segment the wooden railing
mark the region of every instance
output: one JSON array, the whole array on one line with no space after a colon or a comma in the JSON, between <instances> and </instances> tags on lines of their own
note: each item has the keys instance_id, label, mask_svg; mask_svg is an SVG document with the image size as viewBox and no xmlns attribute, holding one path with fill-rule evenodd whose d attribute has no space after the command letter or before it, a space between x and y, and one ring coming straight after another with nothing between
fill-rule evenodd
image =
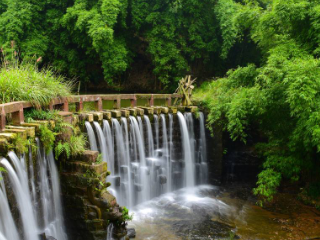
<instances>
[{"instance_id":1,"label":"wooden railing","mask_svg":"<svg viewBox=\"0 0 320 240\"><path fill-rule=\"evenodd\" d=\"M171 106L172 102L172 99L178 98L182 98L182 95L176 94L107 94L103 95L76 95L68 97L62 98L56 98L49 104L48 109L52 110L54 109L58 109L62 111L69 111L69 104L76 104L76 112L81 112L83 108L85 102L95 102L95 109L98 111L102 111L103 101L113 101L113 108L117 109L121 108L121 100L130 100L131 107L137 106L137 100L142 99L146 100L148 106L154 106L154 100L157 99L165 100L167 106ZM14 124L20 124L24 122L24 109L29 108L33 108L34 106L32 103L23 101L18 102L13 102L2 104L0 104L0 131L4 131L6 124L6 118L8 114L11 114L11 119Z\"/></svg>"}]
</instances>

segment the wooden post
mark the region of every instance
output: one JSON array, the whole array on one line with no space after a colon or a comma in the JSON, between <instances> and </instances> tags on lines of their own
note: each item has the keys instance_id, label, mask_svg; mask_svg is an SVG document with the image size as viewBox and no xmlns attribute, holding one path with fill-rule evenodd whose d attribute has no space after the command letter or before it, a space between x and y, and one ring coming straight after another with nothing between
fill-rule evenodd
<instances>
[{"instance_id":1,"label":"wooden post","mask_svg":"<svg viewBox=\"0 0 320 240\"><path fill-rule=\"evenodd\" d=\"M12 120L14 124L20 124L24 122L24 113L23 106L21 103L19 110L19 111L12 113Z\"/></svg>"},{"instance_id":2,"label":"wooden post","mask_svg":"<svg viewBox=\"0 0 320 240\"><path fill-rule=\"evenodd\" d=\"M80 98L79 102L76 103L76 110L77 112L81 112L83 109L83 100L80 96Z\"/></svg>"},{"instance_id":3,"label":"wooden post","mask_svg":"<svg viewBox=\"0 0 320 240\"><path fill-rule=\"evenodd\" d=\"M68 99L66 98L64 98L63 107L62 106L63 111L68 112L69 110L69 106Z\"/></svg>"},{"instance_id":4,"label":"wooden post","mask_svg":"<svg viewBox=\"0 0 320 240\"><path fill-rule=\"evenodd\" d=\"M6 114L4 108L5 107L2 107L0 115L0 131L3 131L5 129L6 123Z\"/></svg>"},{"instance_id":5,"label":"wooden post","mask_svg":"<svg viewBox=\"0 0 320 240\"><path fill-rule=\"evenodd\" d=\"M101 97L99 97L97 102L96 103L96 110L98 111L102 111L103 107L102 105L102 101Z\"/></svg>"},{"instance_id":6,"label":"wooden post","mask_svg":"<svg viewBox=\"0 0 320 240\"><path fill-rule=\"evenodd\" d=\"M154 106L154 97L152 93L150 100L149 98L149 105L150 107Z\"/></svg>"},{"instance_id":7,"label":"wooden post","mask_svg":"<svg viewBox=\"0 0 320 240\"><path fill-rule=\"evenodd\" d=\"M114 109L120 109L121 107L121 96L119 95L118 94L117 99L114 100Z\"/></svg>"},{"instance_id":8,"label":"wooden post","mask_svg":"<svg viewBox=\"0 0 320 240\"><path fill-rule=\"evenodd\" d=\"M170 95L170 97L166 99L167 106L170 107L172 104L172 98Z\"/></svg>"},{"instance_id":9,"label":"wooden post","mask_svg":"<svg viewBox=\"0 0 320 240\"><path fill-rule=\"evenodd\" d=\"M53 111L54 109L53 102L50 103L48 109L49 107L49 111Z\"/></svg>"},{"instance_id":10,"label":"wooden post","mask_svg":"<svg viewBox=\"0 0 320 240\"><path fill-rule=\"evenodd\" d=\"M130 99L131 105L131 107L136 107L137 103L137 100L135 95L133 99Z\"/></svg>"}]
</instances>

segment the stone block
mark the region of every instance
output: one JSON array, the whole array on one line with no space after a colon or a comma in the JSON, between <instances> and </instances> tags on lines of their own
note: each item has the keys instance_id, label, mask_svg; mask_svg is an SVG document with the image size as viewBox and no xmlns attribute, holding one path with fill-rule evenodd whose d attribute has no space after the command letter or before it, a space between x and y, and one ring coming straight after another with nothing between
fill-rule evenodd
<instances>
[{"instance_id":1,"label":"stone block","mask_svg":"<svg viewBox=\"0 0 320 240\"><path fill-rule=\"evenodd\" d=\"M135 108L132 108L128 109L130 113L130 115L135 116L137 116L137 110Z\"/></svg>"},{"instance_id":2,"label":"stone block","mask_svg":"<svg viewBox=\"0 0 320 240\"><path fill-rule=\"evenodd\" d=\"M16 136L16 134L14 133L0 133L0 139L5 139L9 141L15 138Z\"/></svg>"},{"instance_id":3,"label":"stone block","mask_svg":"<svg viewBox=\"0 0 320 240\"><path fill-rule=\"evenodd\" d=\"M144 110L141 108L135 108L137 112L137 114L136 112L137 116L143 116L144 114Z\"/></svg>"},{"instance_id":4,"label":"stone block","mask_svg":"<svg viewBox=\"0 0 320 240\"><path fill-rule=\"evenodd\" d=\"M103 114L103 118L107 120L111 120L111 112L109 111L104 111Z\"/></svg>"},{"instance_id":5,"label":"stone block","mask_svg":"<svg viewBox=\"0 0 320 240\"><path fill-rule=\"evenodd\" d=\"M121 114L123 118L124 117L128 118L130 114L130 111L126 110L121 110Z\"/></svg>"},{"instance_id":6,"label":"stone block","mask_svg":"<svg viewBox=\"0 0 320 240\"><path fill-rule=\"evenodd\" d=\"M155 107L153 108L154 110L154 114L158 114L157 115L161 114L161 107Z\"/></svg>"},{"instance_id":7,"label":"stone block","mask_svg":"<svg viewBox=\"0 0 320 240\"><path fill-rule=\"evenodd\" d=\"M94 121L102 121L103 119L103 112L93 112L92 115L93 113Z\"/></svg>"},{"instance_id":8,"label":"stone block","mask_svg":"<svg viewBox=\"0 0 320 240\"><path fill-rule=\"evenodd\" d=\"M179 106L178 105L177 110L183 113L187 110L185 108L187 107L184 106Z\"/></svg>"},{"instance_id":9,"label":"stone block","mask_svg":"<svg viewBox=\"0 0 320 240\"><path fill-rule=\"evenodd\" d=\"M142 107L140 108L144 110L144 114L149 115L155 114L154 113L154 108L152 107Z\"/></svg>"},{"instance_id":10,"label":"stone block","mask_svg":"<svg viewBox=\"0 0 320 240\"><path fill-rule=\"evenodd\" d=\"M6 129L21 129L26 131L27 132L27 136L32 138L35 137L35 128L33 127L29 127L13 126L6 126Z\"/></svg>"},{"instance_id":11,"label":"stone block","mask_svg":"<svg viewBox=\"0 0 320 240\"><path fill-rule=\"evenodd\" d=\"M82 121L84 121L93 122L94 120L93 114L87 113L82 113L79 115L79 119Z\"/></svg>"},{"instance_id":12,"label":"stone block","mask_svg":"<svg viewBox=\"0 0 320 240\"><path fill-rule=\"evenodd\" d=\"M120 118L121 116L121 111L116 110L112 110L111 113L112 117L115 118Z\"/></svg>"},{"instance_id":13,"label":"stone block","mask_svg":"<svg viewBox=\"0 0 320 240\"><path fill-rule=\"evenodd\" d=\"M98 151L85 150L82 154L77 157L76 160L82 161L88 163L95 163L98 157L99 153Z\"/></svg>"},{"instance_id":14,"label":"stone block","mask_svg":"<svg viewBox=\"0 0 320 240\"><path fill-rule=\"evenodd\" d=\"M178 107L169 107L169 113L176 114L177 114L178 109L176 108Z\"/></svg>"},{"instance_id":15,"label":"stone block","mask_svg":"<svg viewBox=\"0 0 320 240\"><path fill-rule=\"evenodd\" d=\"M6 138L0 138L0 152L4 153L7 152L7 148L9 143L8 142Z\"/></svg>"},{"instance_id":16,"label":"stone block","mask_svg":"<svg viewBox=\"0 0 320 240\"><path fill-rule=\"evenodd\" d=\"M198 107L196 106L186 106L185 109L186 112L189 112L194 113L198 111Z\"/></svg>"},{"instance_id":17,"label":"stone block","mask_svg":"<svg viewBox=\"0 0 320 240\"><path fill-rule=\"evenodd\" d=\"M2 132L7 133L14 133L21 138L26 139L28 135L27 136L27 132L26 130L18 129L4 129L4 131Z\"/></svg>"},{"instance_id":18,"label":"stone block","mask_svg":"<svg viewBox=\"0 0 320 240\"><path fill-rule=\"evenodd\" d=\"M58 115L61 116L64 121L71 124L72 122L72 117L73 113L68 111L60 111L59 110Z\"/></svg>"},{"instance_id":19,"label":"stone block","mask_svg":"<svg viewBox=\"0 0 320 240\"><path fill-rule=\"evenodd\" d=\"M166 114L170 113L169 112L169 108L165 107L160 107L161 111L161 113Z\"/></svg>"}]
</instances>

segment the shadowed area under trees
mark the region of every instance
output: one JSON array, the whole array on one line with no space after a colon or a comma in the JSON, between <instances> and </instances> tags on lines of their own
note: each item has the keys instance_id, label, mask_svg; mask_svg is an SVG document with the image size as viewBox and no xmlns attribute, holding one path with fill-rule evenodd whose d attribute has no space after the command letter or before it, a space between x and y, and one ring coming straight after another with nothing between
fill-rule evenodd
<instances>
[{"instance_id":1,"label":"shadowed area under trees","mask_svg":"<svg viewBox=\"0 0 320 240\"><path fill-rule=\"evenodd\" d=\"M159 0L127 0L123 1L115 0L69 0L65 1L49 0L42 1L26 0L0 0L0 45L5 50L10 51L10 42L14 40L23 59L35 56L43 58L43 65L51 64L60 72L72 78L76 76L82 82L81 91L94 91L98 87L106 91L137 92L171 92L175 90L179 80L187 74L197 77L199 82L214 76L223 76L228 69L240 65L245 65L250 61L259 64L259 53L249 36L244 36L237 41L237 27L230 18L237 9L233 1L206 0L202 1L186 0L167 1Z\"/></svg>"}]
</instances>

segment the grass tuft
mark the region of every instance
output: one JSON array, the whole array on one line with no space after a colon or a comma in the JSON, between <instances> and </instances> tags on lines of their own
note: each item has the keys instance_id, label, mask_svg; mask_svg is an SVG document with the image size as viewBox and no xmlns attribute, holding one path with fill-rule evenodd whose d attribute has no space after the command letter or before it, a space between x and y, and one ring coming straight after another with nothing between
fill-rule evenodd
<instances>
[{"instance_id":1,"label":"grass tuft","mask_svg":"<svg viewBox=\"0 0 320 240\"><path fill-rule=\"evenodd\" d=\"M74 85L74 81L67 81L63 76L59 75L51 68L46 68L38 69L37 64L33 64L30 62L19 62L17 61L13 64L2 64L0 71L0 103L4 103L16 101L30 101L35 107L48 106L51 100L57 97L65 97L70 96Z\"/></svg>"}]
</instances>

